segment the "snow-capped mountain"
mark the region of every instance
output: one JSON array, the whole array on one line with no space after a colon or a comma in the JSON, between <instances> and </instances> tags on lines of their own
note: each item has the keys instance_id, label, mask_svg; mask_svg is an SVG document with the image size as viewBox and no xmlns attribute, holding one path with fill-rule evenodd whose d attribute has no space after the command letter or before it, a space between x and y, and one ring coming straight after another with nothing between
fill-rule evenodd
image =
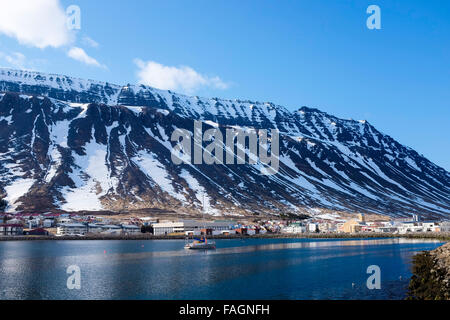
<instances>
[{"instance_id":1,"label":"snow-capped mountain","mask_svg":"<svg viewBox=\"0 0 450 320\"><path fill-rule=\"evenodd\" d=\"M7 211L45 211L59 209L67 211L118 211L153 208L183 212L199 212L203 209L211 214L295 214L330 210L384 214L392 216L409 216L414 212L426 217L448 217L450 213L450 173L434 164L410 148L379 132L367 122L340 119L315 109L303 107L295 113L271 103L191 97L140 85L123 86L56 75L0 68L0 197L7 201ZM171 159L171 133L178 128L193 131L193 120L203 120L205 129L217 127L223 132L230 127L250 127L258 129L278 129L280 133L280 169L276 175L262 175L256 165L175 165Z\"/></svg>"}]
</instances>

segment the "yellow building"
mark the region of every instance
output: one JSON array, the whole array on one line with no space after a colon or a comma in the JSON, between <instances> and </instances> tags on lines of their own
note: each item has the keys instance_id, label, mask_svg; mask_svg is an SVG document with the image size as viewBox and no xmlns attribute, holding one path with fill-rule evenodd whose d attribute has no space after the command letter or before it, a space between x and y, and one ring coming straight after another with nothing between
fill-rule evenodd
<instances>
[{"instance_id":1,"label":"yellow building","mask_svg":"<svg viewBox=\"0 0 450 320\"><path fill-rule=\"evenodd\" d=\"M353 220L346 221L343 225L341 230L345 233L355 233L361 231L361 226L359 221L352 219Z\"/></svg>"},{"instance_id":2,"label":"yellow building","mask_svg":"<svg viewBox=\"0 0 450 320\"><path fill-rule=\"evenodd\" d=\"M360 214L362 213L358 214L358 218L361 223L365 223L365 218L364 214Z\"/></svg>"}]
</instances>

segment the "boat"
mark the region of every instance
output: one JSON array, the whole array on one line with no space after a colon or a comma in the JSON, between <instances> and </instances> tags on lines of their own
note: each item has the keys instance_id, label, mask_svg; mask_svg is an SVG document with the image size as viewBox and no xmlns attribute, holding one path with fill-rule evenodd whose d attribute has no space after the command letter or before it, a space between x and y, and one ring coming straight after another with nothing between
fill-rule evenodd
<instances>
[{"instance_id":1,"label":"boat","mask_svg":"<svg viewBox=\"0 0 450 320\"><path fill-rule=\"evenodd\" d=\"M216 249L216 245L214 241L208 241L205 235L200 237L202 238L198 239L194 239L194 241L190 243L187 243L184 248L186 249L195 250L214 250ZM204 220L205 202L205 196L203 193L203 205L202 216L202 220Z\"/></svg>"},{"instance_id":2,"label":"boat","mask_svg":"<svg viewBox=\"0 0 450 320\"><path fill-rule=\"evenodd\" d=\"M211 241L209 243L205 236L200 239L196 239L192 242L185 245L185 249L196 250L212 250L216 249L216 245L214 241Z\"/></svg>"}]
</instances>

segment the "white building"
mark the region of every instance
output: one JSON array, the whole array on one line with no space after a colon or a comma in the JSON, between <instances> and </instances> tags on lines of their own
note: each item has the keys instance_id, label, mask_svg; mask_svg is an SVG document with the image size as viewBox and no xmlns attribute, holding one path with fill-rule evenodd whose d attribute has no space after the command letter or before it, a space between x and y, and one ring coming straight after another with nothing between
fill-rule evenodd
<instances>
[{"instance_id":1,"label":"white building","mask_svg":"<svg viewBox=\"0 0 450 320\"><path fill-rule=\"evenodd\" d=\"M43 223L42 224L44 228L50 228L54 226L54 220L52 219L44 219Z\"/></svg>"},{"instance_id":2,"label":"white building","mask_svg":"<svg viewBox=\"0 0 450 320\"><path fill-rule=\"evenodd\" d=\"M103 225L95 224L88 224L88 233L101 233L103 230Z\"/></svg>"},{"instance_id":3,"label":"white building","mask_svg":"<svg viewBox=\"0 0 450 320\"><path fill-rule=\"evenodd\" d=\"M8 236L23 235L23 226L20 224L11 224L7 223L9 224L0 224L0 235Z\"/></svg>"},{"instance_id":4,"label":"white building","mask_svg":"<svg viewBox=\"0 0 450 320\"><path fill-rule=\"evenodd\" d=\"M321 222L323 223L319 223L319 231L323 233L331 232L335 232L337 231L337 227L336 223L326 222Z\"/></svg>"},{"instance_id":5,"label":"white building","mask_svg":"<svg viewBox=\"0 0 450 320\"><path fill-rule=\"evenodd\" d=\"M440 231L440 227L438 222L424 222L413 221L409 222L405 222L398 226L398 232L401 234L411 233L418 232L438 232Z\"/></svg>"},{"instance_id":6,"label":"white building","mask_svg":"<svg viewBox=\"0 0 450 320\"><path fill-rule=\"evenodd\" d=\"M299 223L294 223L287 226L282 229L281 228L281 233L287 233L294 234L301 233L305 233L307 229L306 228L306 227Z\"/></svg>"},{"instance_id":7,"label":"white building","mask_svg":"<svg viewBox=\"0 0 450 320\"><path fill-rule=\"evenodd\" d=\"M21 224L23 223L23 221L19 219L15 218L8 220L7 223L12 225Z\"/></svg>"},{"instance_id":8,"label":"white building","mask_svg":"<svg viewBox=\"0 0 450 320\"><path fill-rule=\"evenodd\" d=\"M41 222L40 218L31 218L33 219L26 220L27 225L29 229L31 229L36 228L40 226L40 220Z\"/></svg>"},{"instance_id":9,"label":"white building","mask_svg":"<svg viewBox=\"0 0 450 320\"><path fill-rule=\"evenodd\" d=\"M444 221L440 223L440 231L443 232L450 232L450 221Z\"/></svg>"},{"instance_id":10,"label":"white building","mask_svg":"<svg viewBox=\"0 0 450 320\"><path fill-rule=\"evenodd\" d=\"M72 224L73 222L73 220L69 217L64 217L62 216L58 218L58 223L61 224Z\"/></svg>"},{"instance_id":11,"label":"white building","mask_svg":"<svg viewBox=\"0 0 450 320\"><path fill-rule=\"evenodd\" d=\"M212 234L221 234L222 231L230 230L230 226L234 225L236 223L233 221L219 221L207 222L192 220L183 220L176 222L168 222L156 223L152 224L153 230L153 235L167 235L173 233L196 234L200 234L202 230L206 229L208 230L212 230Z\"/></svg>"},{"instance_id":12,"label":"white building","mask_svg":"<svg viewBox=\"0 0 450 320\"><path fill-rule=\"evenodd\" d=\"M307 230L308 232L312 233L319 232L319 224L317 223L308 223Z\"/></svg>"},{"instance_id":13,"label":"white building","mask_svg":"<svg viewBox=\"0 0 450 320\"><path fill-rule=\"evenodd\" d=\"M118 234L122 233L122 227L117 225L103 225L102 228L102 233L114 234Z\"/></svg>"},{"instance_id":14,"label":"white building","mask_svg":"<svg viewBox=\"0 0 450 320\"><path fill-rule=\"evenodd\" d=\"M58 225L57 230L57 235L83 235L87 233L88 229L86 225L78 223L72 223L68 224L62 224Z\"/></svg>"},{"instance_id":15,"label":"white building","mask_svg":"<svg viewBox=\"0 0 450 320\"><path fill-rule=\"evenodd\" d=\"M141 233L141 228L135 225L122 225L122 233L128 234L132 234Z\"/></svg>"},{"instance_id":16,"label":"white building","mask_svg":"<svg viewBox=\"0 0 450 320\"><path fill-rule=\"evenodd\" d=\"M229 230L232 226L236 224L236 222L234 221L208 221L210 222L191 220L182 220L181 222L183 223L185 231L198 231L203 229L207 229L211 230L217 234L220 234L221 231Z\"/></svg>"},{"instance_id":17,"label":"white building","mask_svg":"<svg viewBox=\"0 0 450 320\"><path fill-rule=\"evenodd\" d=\"M220 231L220 234L223 235L235 235L236 233L236 231L234 230L224 230Z\"/></svg>"},{"instance_id":18,"label":"white building","mask_svg":"<svg viewBox=\"0 0 450 320\"><path fill-rule=\"evenodd\" d=\"M375 232L380 233L396 233L398 232L398 228L394 226L381 226L383 227L379 227L375 228Z\"/></svg>"},{"instance_id":19,"label":"white building","mask_svg":"<svg viewBox=\"0 0 450 320\"><path fill-rule=\"evenodd\" d=\"M153 234L156 235L167 235L173 233L182 233L185 231L183 222L164 222L162 223L158 223L152 224L153 230Z\"/></svg>"}]
</instances>

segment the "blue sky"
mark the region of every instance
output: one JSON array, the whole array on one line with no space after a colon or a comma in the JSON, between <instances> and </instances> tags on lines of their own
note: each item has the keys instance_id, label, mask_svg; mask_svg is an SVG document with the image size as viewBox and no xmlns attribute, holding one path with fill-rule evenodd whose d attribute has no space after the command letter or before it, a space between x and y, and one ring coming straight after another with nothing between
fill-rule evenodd
<instances>
[{"instance_id":1,"label":"blue sky","mask_svg":"<svg viewBox=\"0 0 450 320\"><path fill-rule=\"evenodd\" d=\"M26 68L124 84L147 80L148 72L169 70L174 77L194 71L194 77L186 77L189 84L183 83L174 84L179 91L210 97L238 98L274 102L294 111L303 105L313 107L340 117L367 120L380 130L450 171L450 27L450 1L380 0L367 1L321 0L308 1L266 0L227 1L209 0L184 1L180 0L148 1L59 0L59 6L63 9L74 4L81 8L81 29L71 34L73 39L58 42L57 34L45 45L42 39L24 41L20 34L2 30L10 26L0 23L0 66ZM366 27L367 7L373 3L381 8L381 30L370 30ZM58 0L38 0L47 3L58 3ZM171 79L163 79L162 85L169 85ZM51 21L51 17L45 17L40 22ZM155 74L151 74L149 79L155 82ZM152 61L154 69L146 69ZM83 51L70 51L75 47Z\"/></svg>"}]
</instances>

